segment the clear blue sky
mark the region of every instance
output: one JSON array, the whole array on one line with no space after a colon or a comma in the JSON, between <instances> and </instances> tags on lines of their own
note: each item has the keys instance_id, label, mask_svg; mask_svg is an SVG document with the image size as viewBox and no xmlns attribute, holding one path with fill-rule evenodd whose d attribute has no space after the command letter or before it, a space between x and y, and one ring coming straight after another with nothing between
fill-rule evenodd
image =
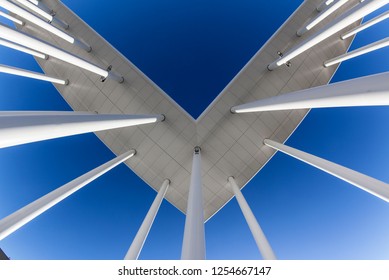
<instances>
[{"instance_id":1,"label":"clear blue sky","mask_svg":"<svg viewBox=\"0 0 389 280\"><path fill-rule=\"evenodd\" d=\"M222 0L208 1L153 0L109 1L103 6L91 0L63 0L67 5L133 62L196 118L302 1ZM262 171L242 190L257 217L275 252L280 259L389 259L389 204L323 172L278 152ZM156 194L125 166L120 165L37 218L0 242L0 246L12 259L122 259ZM113 158L113 154L92 134L88 134L0 149L0 218L4 217L43 195ZM369 108L313 109L286 143L292 146L336 162L389 183L389 134L386 123L389 118L389 107ZM257 259L261 257L234 198L205 225L207 259ZM0 110L71 110L51 84L0 74ZM185 216L164 200L140 257L142 259L180 259ZM389 48L342 63L332 82L339 81L389 70ZM41 71L31 57L0 47L0 63L37 71ZM352 49L388 36L389 22L387 21L357 35Z\"/></svg>"}]
</instances>

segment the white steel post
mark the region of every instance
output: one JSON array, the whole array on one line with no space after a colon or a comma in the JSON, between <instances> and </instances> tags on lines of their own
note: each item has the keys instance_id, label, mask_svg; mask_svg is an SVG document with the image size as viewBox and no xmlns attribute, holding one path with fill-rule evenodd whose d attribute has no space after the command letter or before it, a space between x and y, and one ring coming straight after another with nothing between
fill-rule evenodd
<instances>
[{"instance_id":1,"label":"white steel post","mask_svg":"<svg viewBox=\"0 0 389 280\"><path fill-rule=\"evenodd\" d=\"M389 72L378 74L336 83L298 91L284 94L232 107L230 112L235 113L260 112L266 111L285 110L315 108L340 107L365 106L376 106L389 105L389 82Z\"/></svg>"},{"instance_id":2,"label":"white steel post","mask_svg":"<svg viewBox=\"0 0 389 280\"><path fill-rule=\"evenodd\" d=\"M118 128L126 127L144 124L153 123L164 120L164 115L116 115L70 112L7 112L0 112L0 148L8 147L28 143L67 136Z\"/></svg>"},{"instance_id":3,"label":"white steel post","mask_svg":"<svg viewBox=\"0 0 389 280\"><path fill-rule=\"evenodd\" d=\"M161 204L168 188L171 180L165 179L155 199L154 200L135 237L124 259L127 260L137 260L142 249L145 241L147 237Z\"/></svg>"},{"instance_id":4,"label":"white steel post","mask_svg":"<svg viewBox=\"0 0 389 280\"><path fill-rule=\"evenodd\" d=\"M28 1L24 0L14 0L16 1L27 8L31 10L37 14L44 18L50 23L52 23L56 25L65 29L68 29L69 27L70 26L66 23L58 19L51 14L43 10L39 7L41 3L39 3L36 5Z\"/></svg>"},{"instance_id":5,"label":"white steel post","mask_svg":"<svg viewBox=\"0 0 389 280\"><path fill-rule=\"evenodd\" d=\"M269 139L265 139L264 144L272 148L280 151L304 162L330 174L355 186L377 197L382 199L387 202L389 202L389 185L383 182L363 174L350 169L329 161L307 153L285 145L274 141Z\"/></svg>"},{"instance_id":6,"label":"white steel post","mask_svg":"<svg viewBox=\"0 0 389 280\"><path fill-rule=\"evenodd\" d=\"M5 0L0 0L0 6L9 11L16 14L25 19L35 24L45 30L51 33L72 44L76 45L81 48L89 52L91 51L91 47L88 45L76 39L59 29L55 27L36 16L29 12L10 2Z\"/></svg>"},{"instance_id":7,"label":"white steel post","mask_svg":"<svg viewBox=\"0 0 389 280\"><path fill-rule=\"evenodd\" d=\"M0 12L0 16L1 16L8 19L9 20L15 23L23 26L24 25L26 24L22 21L12 16L8 15L8 14L1 11Z\"/></svg>"},{"instance_id":8,"label":"white steel post","mask_svg":"<svg viewBox=\"0 0 389 280\"><path fill-rule=\"evenodd\" d=\"M321 13L311 20L305 25L298 30L296 34L298 35L296 36L301 36L305 33L310 30L315 26L334 12L348 1L350 0L339 0L330 7Z\"/></svg>"},{"instance_id":9,"label":"white steel post","mask_svg":"<svg viewBox=\"0 0 389 280\"><path fill-rule=\"evenodd\" d=\"M24 225L49 209L75 192L94 180L128 159L135 154L135 150L131 150L96 168L81 176L62 186L11 214L0 221L0 241Z\"/></svg>"},{"instance_id":10,"label":"white steel post","mask_svg":"<svg viewBox=\"0 0 389 280\"><path fill-rule=\"evenodd\" d=\"M334 58L326 61L324 62L324 66L327 67L347 60L376 50L389 46L389 37L386 37L386 38L357 49Z\"/></svg>"},{"instance_id":11,"label":"white steel post","mask_svg":"<svg viewBox=\"0 0 389 280\"><path fill-rule=\"evenodd\" d=\"M70 82L67 80L59 79L57 78L48 76L43 74L30 71L0 64L0 72L9 74L21 76L35 79L39 80L46 81L58 84L66 85Z\"/></svg>"},{"instance_id":12,"label":"white steel post","mask_svg":"<svg viewBox=\"0 0 389 280\"><path fill-rule=\"evenodd\" d=\"M205 239L204 224L203 201L202 190L201 167L201 151L200 147L195 147L193 157L192 170L188 200L185 225L181 259L186 260L201 260L205 259Z\"/></svg>"},{"instance_id":13,"label":"white steel post","mask_svg":"<svg viewBox=\"0 0 389 280\"><path fill-rule=\"evenodd\" d=\"M347 26L369 14L374 11L380 8L389 2L389 0L367 0L362 3L357 5L346 12L320 30L315 34L311 36L285 53L278 59L272 63L267 66L268 70L273 70L282 65L288 62L295 57L302 53L326 39Z\"/></svg>"},{"instance_id":14,"label":"white steel post","mask_svg":"<svg viewBox=\"0 0 389 280\"><path fill-rule=\"evenodd\" d=\"M0 37L4 39L38 51L40 50L44 50L46 54L86 70L92 72L101 76L104 81L107 78L111 78L119 82L123 82L123 77L120 77L113 73L76 56L58 48L50 44L37 39L20 32L8 27L4 26L0 24Z\"/></svg>"},{"instance_id":15,"label":"white steel post","mask_svg":"<svg viewBox=\"0 0 389 280\"><path fill-rule=\"evenodd\" d=\"M48 57L47 55L25 47L21 46L17 44L12 43L5 40L0 39L0 45L2 45L6 47L26 53L42 59L48 59Z\"/></svg>"},{"instance_id":16,"label":"white steel post","mask_svg":"<svg viewBox=\"0 0 389 280\"><path fill-rule=\"evenodd\" d=\"M389 10L380 15L360 25L354 28L347 32L343 35L341 37L343 40L353 35L370 27L388 18L389 18Z\"/></svg>"},{"instance_id":17,"label":"white steel post","mask_svg":"<svg viewBox=\"0 0 389 280\"><path fill-rule=\"evenodd\" d=\"M275 260L276 257L267 239L258 222L244 197L236 183L233 177L229 177L228 180L240 207L257 245L258 248L262 256L265 260Z\"/></svg>"}]
</instances>

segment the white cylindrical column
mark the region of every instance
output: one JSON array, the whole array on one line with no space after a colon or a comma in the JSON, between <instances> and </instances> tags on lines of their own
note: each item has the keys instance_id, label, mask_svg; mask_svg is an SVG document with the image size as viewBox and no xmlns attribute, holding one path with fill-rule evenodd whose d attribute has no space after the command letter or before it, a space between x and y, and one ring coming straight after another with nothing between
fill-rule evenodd
<instances>
[{"instance_id":1,"label":"white cylindrical column","mask_svg":"<svg viewBox=\"0 0 389 280\"><path fill-rule=\"evenodd\" d=\"M331 84L284 94L260 100L237 106L231 108L231 113L241 113L299 109L316 108L339 107L366 106L376 106L389 105L389 82L389 72L383 73Z\"/></svg>"},{"instance_id":2,"label":"white cylindrical column","mask_svg":"<svg viewBox=\"0 0 389 280\"><path fill-rule=\"evenodd\" d=\"M22 21L12 16L8 15L8 14L1 11L0 12L0 16L1 16L8 19L9 20L15 23L20 25L24 25L25 23Z\"/></svg>"},{"instance_id":3,"label":"white cylindrical column","mask_svg":"<svg viewBox=\"0 0 389 280\"><path fill-rule=\"evenodd\" d=\"M273 70L289 61L300 54L326 39L332 35L356 21L387 4L389 0L367 0L362 3L355 6L340 16L332 22L328 24L323 28L319 31L291 49L283 54L284 55L272 63L268 65L268 70Z\"/></svg>"},{"instance_id":4,"label":"white cylindrical column","mask_svg":"<svg viewBox=\"0 0 389 280\"><path fill-rule=\"evenodd\" d=\"M386 37L386 38L360 48L334 58L326 61L324 62L324 66L327 67L347 60L367 53L386 47L389 45L389 37Z\"/></svg>"},{"instance_id":5,"label":"white cylindrical column","mask_svg":"<svg viewBox=\"0 0 389 280\"><path fill-rule=\"evenodd\" d=\"M205 240L204 223L203 202L202 189L201 166L201 151L200 147L195 147L193 157L192 170L188 200L186 215L184 235L183 242L181 259L186 260L201 260L205 259Z\"/></svg>"},{"instance_id":6,"label":"white cylindrical column","mask_svg":"<svg viewBox=\"0 0 389 280\"><path fill-rule=\"evenodd\" d=\"M88 45L76 39L59 29L55 27L34 15L12 3L5 0L0 0L0 6L9 11L16 14L25 19L35 24L45 30L51 33L72 44L76 45L85 50L89 52L91 51L91 47Z\"/></svg>"},{"instance_id":7,"label":"white cylindrical column","mask_svg":"<svg viewBox=\"0 0 389 280\"><path fill-rule=\"evenodd\" d=\"M244 197L236 183L233 177L229 177L228 180L240 207L243 214L254 238L258 248L262 256L266 260L275 260L276 257L269 243L258 222Z\"/></svg>"},{"instance_id":8,"label":"white cylindrical column","mask_svg":"<svg viewBox=\"0 0 389 280\"><path fill-rule=\"evenodd\" d=\"M332 5L327 9L312 19L306 24L297 31L297 36L301 36L305 33L310 30L315 26L334 12L348 1L350 0L338 0L337 2Z\"/></svg>"},{"instance_id":9,"label":"white cylindrical column","mask_svg":"<svg viewBox=\"0 0 389 280\"><path fill-rule=\"evenodd\" d=\"M269 139L265 139L264 144L272 148L280 151L304 162L330 174L349 183L382 199L389 202L389 185L383 182L350 169L329 161L307 153L290 147L279 143Z\"/></svg>"},{"instance_id":10,"label":"white cylindrical column","mask_svg":"<svg viewBox=\"0 0 389 280\"><path fill-rule=\"evenodd\" d=\"M28 1L24 0L14 0L24 6L48 21L50 23L56 24L56 25L65 29L68 29L69 27L70 26L66 23L56 18L50 13L41 9L40 4L42 3L38 3L38 5L36 5Z\"/></svg>"},{"instance_id":11,"label":"white cylindrical column","mask_svg":"<svg viewBox=\"0 0 389 280\"><path fill-rule=\"evenodd\" d=\"M145 241L151 228L151 227L159 209L170 183L170 180L166 179L163 183L147 214L132 243L124 259L127 260L137 260L140 253L143 247Z\"/></svg>"},{"instance_id":12,"label":"white cylindrical column","mask_svg":"<svg viewBox=\"0 0 389 280\"><path fill-rule=\"evenodd\" d=\"M343 40L353 35L370 27L388 18L389 18L389 10L380 15L360 25L352 29L341 36L341 40L342 38Z\"/></svg>"},{"instance_id":13,"label":"white cylindrical column","mask_svg":"<svg viewBox=\"0 0 389 280\"><path fill-rule=\"evenodd\" d=\"M105 130L132 126L144 124L153 123L164 120L164 115L114 115L86 113L69 112L65 114L62 112L47 112L42 114L41 112L17 113L11 113L7 112L3 116L0 111L0 148L8 147L22 144L80 134Z\"/></svg>"},{"instance_id":14,"label":"white cylindrical column","mask_svg":"<svg viewBox=\"0 0 389 280\"><path fill-rule=\"evenodd\" d=\"M21 46L17 44L12 43L5 40L0 39L0 45L20 51L43 59L47 59L49 57L45 54L43 54L34 50Z\"/></svg>"},{"instance_id":15,"label":"white cylindrical column","mask_svg":"<svg viewBox=\"0 0 389 280\"><path fill-rule=\"evenodd\" d=\"M75 192L94 180L128 159L135 154L135 150L131 150L104 164L77 178L55 190L29 204L10 215L0 220L0 241L24 225L38 216Z\"/></svg>"},{"instance_id":16,"label":"white cylindrical column","mask_svg":"<svg viewBox=\"0 0 389 280\"><path fill-rule=\"evenodd\" d=\"M43 74L30 71L0 64L0 71L1 73L5 73L15 75L26 77L50 82L58 84L66 85L70 82L69 81L48 76Z\"/></svg>"},{"instance_id":17,"label":"white cylindrical column","mask_svg":"<svg viewBox=\"0 0 389 280\"><path fill-rule=\"evenodd\" d=\"M0 37L4 39L15 43L30 48L34 50L44 50L46 54L81 68L99 75L104 79L108 77L109 78L112 76L109 71L95 65L76 56L58 48L54 46L15 30L6 26L0 25Z\"/></svg>"},{"instance_id":18,"label":"white cylindrical column","mask_svg":"<svg viewBox=\"0 0 389 280\"><path fill-rule=\"evenodd\" d=\"M333 0L325 0L319 4L316 9L317 9L318 12L320 12L325 9L335 1Z\"/></svg>"}]
</instances>

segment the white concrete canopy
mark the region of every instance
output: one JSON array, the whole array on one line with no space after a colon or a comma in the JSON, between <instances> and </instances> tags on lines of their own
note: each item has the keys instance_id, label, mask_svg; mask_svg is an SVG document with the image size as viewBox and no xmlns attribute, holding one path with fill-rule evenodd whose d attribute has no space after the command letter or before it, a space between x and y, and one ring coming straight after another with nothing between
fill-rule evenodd
<instances>
[{"instance_id":1,"label":"white concrete canopy","mask_svg":"<svg viewBox=\"0 0 389 280\"><path fill-rule=\"evenodd\" d=\"M277 58L277 50L283 50L286 43L293 45L302 41L296 35L296 30L302 26L319 4L321 0L306 0L296 11L263 46L200 116L195 120L151 80L83 21L58 0L42 0L41 2L51 9L55 10L58 17L72 24L68 32L73 36L85 39L93 48L92 53L87 53L56 39L54 35L42 32L37 28L18 27L19 30L47 42L60 49L73 54L96 65L110 65L123 76L125 81L121 84L108 80L102 84L96 75L82 68L65 63L54 57L46 61L37 61L47 75L69 78L69 86L55 86L74 111L87 111L102 114L164 114L167 121L153 125L123 128L95 133L117 156L129 148L136 147L138 155L125 163L130 168L151 187L157 191L166 177L172 180L164 198L184 213L186 213L191 175L194 146L201 146L204 221L208 220L234 196L233 192L225 187L227 178L232 175L239 187L243 188L257 172L263 167L274 154L274 150L262 144L263 139L271 137L281 142L286 140L299 124L309 110L293 110L269 112L258 114L242 114L232 115L229 110L233 106L290 92L328 84L336 68L326 68L322 66L323 61L345 53L352 41L352 37L343 41L339 39L341 32L335 33L331 38L316 45L314 53L309 51L301 54L291 67L270 72L265 67ZM321 28L333 20L360 1L350 0L338 10L319 23L317 28ZM359 25L360 21L355 21L349 28Z\"/></svg>"}]
</instances>

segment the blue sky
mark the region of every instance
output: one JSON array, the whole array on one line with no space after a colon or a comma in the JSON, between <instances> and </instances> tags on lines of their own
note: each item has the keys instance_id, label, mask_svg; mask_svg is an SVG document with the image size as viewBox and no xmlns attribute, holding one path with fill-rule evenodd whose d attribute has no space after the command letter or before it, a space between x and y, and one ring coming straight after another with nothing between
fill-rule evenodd
<instances>
[{"instance_id":1,"label":"blue sky","mask_svg":"<svg viewBox=\"0 0 389 280\"><path fill-rule=\"evenodd\" d=\"M257 0L205 1L154 0L110 1L107 6L97 8L94 0L63 0L67 5L134 63L196 118L302 1L262 1ZM255 213L277 256L281 259L389 259L389 204L329 175L278 152L261 172L244 188L243 193ZM0 242L0 246L12 259L119 259L123 258L156 193L125 166L120 165L48 211ZM92 134L88 134L0 149L0 218L4 217L43 195L113 158L113 154ZM333 161L389 183L387 168L389 164L389 133L385 126L389 113L389 107L369 108L313 109L286 144ZM206 224L207 259L257 259L261 257L234 198ZM71 110L51 84L0 74L0 110ZM180 259L185 216L164 200L140 257L142 259ZM383 49L342 64L332 82L339 81L389 70L389 49ZM29 56L0 47L0 63L37 71L41 71L33 59ZM386 37L389 23L384 22L357 35L351 49ZM377 15L382 9L368 17Z\"/></svg>"}]
</instances>

